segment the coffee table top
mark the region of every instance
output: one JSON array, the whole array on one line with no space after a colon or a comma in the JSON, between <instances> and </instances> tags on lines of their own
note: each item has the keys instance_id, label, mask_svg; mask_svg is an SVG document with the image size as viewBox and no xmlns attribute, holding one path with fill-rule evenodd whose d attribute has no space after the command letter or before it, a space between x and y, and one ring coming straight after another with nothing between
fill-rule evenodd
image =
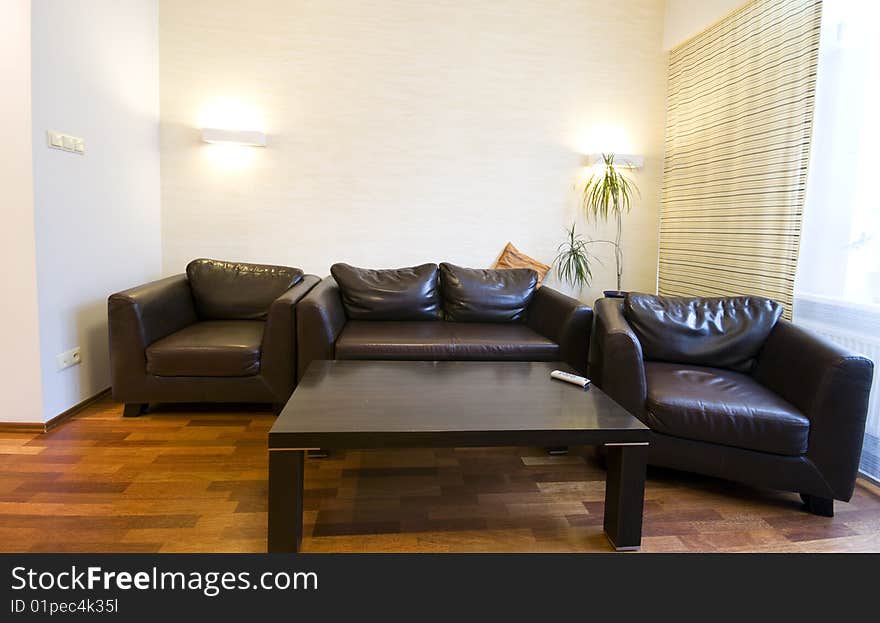
<instances>
[{"instance_id":1,"label":"coffee table top","mask_svg":"<svg viewBox=\"0 0 880 623\"><path fill-rule=\"evenodd\" d=\"M276 421L269 434L269 448L361 448L403 446L533 445L574 445L604 443L635 443L647 441L649 429L595 386L585 391L574 385L551 379L549 375L553 369L574 370L560 362L364 361L314 361Z\"/></svg>"}]
</instances>

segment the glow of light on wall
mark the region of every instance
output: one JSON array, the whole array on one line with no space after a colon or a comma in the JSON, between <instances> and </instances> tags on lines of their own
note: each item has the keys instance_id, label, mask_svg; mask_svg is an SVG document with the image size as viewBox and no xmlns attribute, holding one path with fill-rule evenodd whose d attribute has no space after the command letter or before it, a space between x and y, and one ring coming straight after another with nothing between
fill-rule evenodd
<instances>
[{"instance_id":1,"label":"glow of light on wall","mask_svg":"<svg viewBox=\"0 0 880 623\"><path fill-rule=\"evenodd\" d=\"M252 165L256 157L256 150L250 147L238 145L208 144L204 144L202 148L203 152L210 163L217 168L227 171L234 171L246 169Z\"/></svg>"}]
</instances>

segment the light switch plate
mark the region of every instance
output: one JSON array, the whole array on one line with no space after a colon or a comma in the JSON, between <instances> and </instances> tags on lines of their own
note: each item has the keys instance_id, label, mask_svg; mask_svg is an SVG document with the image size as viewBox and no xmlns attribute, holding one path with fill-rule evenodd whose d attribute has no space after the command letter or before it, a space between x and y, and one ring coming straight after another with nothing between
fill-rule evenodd
<instances>
[{"instance_id":1,"label":"light switch plate","mask_svg":"<svg viewBox=\"0 0 880 623\"><path fill-rule=\"evenodd\" d=\"M58 148L63 148L63 135L59 133L52 131L48 131L47 134L48 146Z\"/></svg>"},{"instance_id":2,"label":"light switch plate","mask_svg":"<svg viewBox=\"0 0 880 623\"><path fill-rule=\"evenodd\" d=\"M64 134L53 131L47 131L47 140L49 148L57 149L81 155L85 154L85 142L82 138Z\"/></svg>"}]
</instances>

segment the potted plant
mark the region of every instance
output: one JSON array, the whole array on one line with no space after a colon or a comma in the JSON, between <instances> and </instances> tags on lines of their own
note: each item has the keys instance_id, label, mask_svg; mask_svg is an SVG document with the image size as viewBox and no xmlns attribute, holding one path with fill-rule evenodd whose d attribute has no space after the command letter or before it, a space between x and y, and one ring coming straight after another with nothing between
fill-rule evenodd
<instances>
[{"instance_id":1,"label":"potted plant","mask_svg":"<svg viewBox=\"0 0 880 623\"><path fill-rule=\"evenodd\" d=\"M614 154L603 154L604 172L592 175L586 184L583 194L583 205L588 217L592 217L598 221L600 217L606 221L610 216L616 220L616 235L614 240L596 240L589 243L599 242L613 245L616 263L617 290L605 290L605 297L621 297L626 295L622 290L622 271L623 257L621 245L622 231L622 214L631 210L633 196L639 193L637 186L614 167Z\"/></svg>"},{"instance_id":2,"label":"potted plant","mask_svg":"<svg viewBox=\"0 0 880 623\"><path fill-rule=\"evenodd\" d=\"M585 286L590 284L592 276L590 265L591 256L588 249L589 242L584 240L581 235L575 233L575 223L567 231L567 239L557 247L557 255L553 262L556 269L557 278L580 290Z\"/></svg>"}]
</instances>

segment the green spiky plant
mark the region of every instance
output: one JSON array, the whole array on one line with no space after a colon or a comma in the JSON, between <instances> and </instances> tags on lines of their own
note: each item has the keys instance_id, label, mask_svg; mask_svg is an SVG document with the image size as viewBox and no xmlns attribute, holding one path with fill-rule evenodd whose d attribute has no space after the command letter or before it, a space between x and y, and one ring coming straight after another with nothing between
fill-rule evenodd
<instances>
[{"instance_id":1,"label":"green spiky plant","mask_svg":"<svg viewBox=\"0 0 880 623\"><path fill-rule=\"evenodd\" d=\"M614 163L615 154L602 154L604 165L604 172L592 175L586 184L583 193L583 205L588 217L592 216L597 222L600 218L606 221L610 216L616 220L616 236L614 241L597 240L592 242L603 242L613 245L616 263L617 289L619 293L622 288L622 274L623 256L621 247L622 231L622 216L624 212L628 213L631 209L633 197L639 194L638 187L629 179L615 168Z\"/></svg>"},{"instance_id":2,"label":"green spiky plant","mask_svg":"<svg viewBox=\"0 0 880 623\"><path fill-rule=\"evenodd\" d=\"M557 278L568 283L572 286L582 290L585 285L590 285L592 277L590 265L591 256L588 250L588 242L583 239L581 235L575 233L575 223L567 231L567 239L556 248L558 253L553 263L556 268Z\"/></svg>"}]
</instances>

